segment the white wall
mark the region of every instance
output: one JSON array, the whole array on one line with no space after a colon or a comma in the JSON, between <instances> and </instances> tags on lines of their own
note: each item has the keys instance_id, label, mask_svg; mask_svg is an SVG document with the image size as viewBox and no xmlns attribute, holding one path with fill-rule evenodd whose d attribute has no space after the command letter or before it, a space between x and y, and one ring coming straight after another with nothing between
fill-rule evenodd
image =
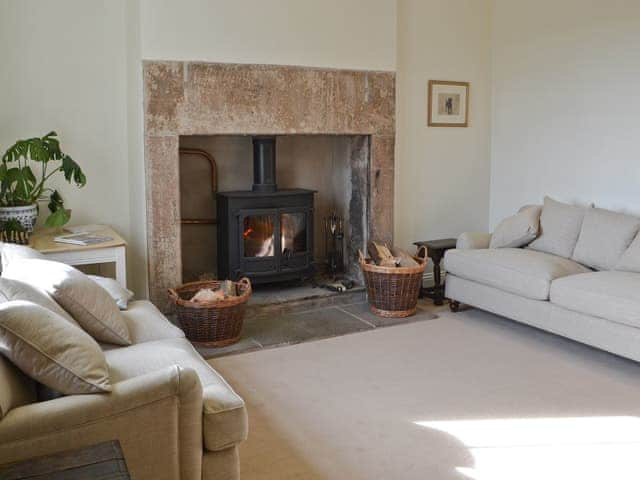
<instances>
[{"instance_id":1,"label":"white wall","mask_svg":"<svg viewBox=\"0 0 640 480\"><path fill-rule=\"evenodd\" d=\"M395 70L395 0L181 0L142 0L142 55L148 59L197 60L216 62L281 64L378 70Z\"/></svg>"},{"instance_id":2,"label":"white wall","mask_svg":"<svg viewBox=\"0 0 640 480\"><path fill-rule=\"evenodd\" d=\"M397 244L408 247L414 241L441 237L456 236L464 230L487 230L489 199L490 74L490 27L491 5L489 0L398 0L397 85L398 96L397 111L397 142L395 231ZM429 79L464 81L470 82L469 128L441 127L427 127L427 83Z\"/></svg>"},{"instance_id":3,"label":"white wall","mask_svg":"<svg viewBox=\"0 0 640 480\"><path fill-rule=\"evenodd\" d=\"M63 149L81 165L88 179L87 187L78 189L60 180L54 185L60 188L68 208L72 208L72 223L104 222L112 225L126 237L130 236L128 132L127 125L127 1L67 0L46 1L30 0L0 0L1 67L3 100L0 109L0 150L4 150L18 138L41 136L53 129L58 132Z\"/></svg>"},{"instance_id":4,"label":"white wall","mask_svg":"<svg viewBox=\"0 0 640 480\"><path fill-rule=\"evenodd\" d=\"M594 202L598 206L640 213L640 95L637 88L640 75L640 1L600 0L496 0L493 42L493 87L494 109L492 144L491 219L492 226L525 203L540 202L545 193L568 202Z\"/></svg>"},{"instance_id":5,"label":"white wall","mask_svg":"<svg viewBox=\"0 0 640 480\"><path fill-rule=\"evenodd\" d=\"M127 0L126 23L127 45L127 54L126 58L127 66L127 129L128 141L127 148L129 168L128 172L129 202L128 268L132 289L140 296L146 296L148 287L147 261L146 222L146 189L144 155L143 81L142 77L140 7L140 0Z\"/></svg>"}]
</instances>

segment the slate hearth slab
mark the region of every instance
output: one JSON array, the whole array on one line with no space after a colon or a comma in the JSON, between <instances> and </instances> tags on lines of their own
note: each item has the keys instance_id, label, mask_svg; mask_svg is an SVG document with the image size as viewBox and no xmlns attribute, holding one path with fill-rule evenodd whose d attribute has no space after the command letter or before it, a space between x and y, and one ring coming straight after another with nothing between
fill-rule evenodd
<instances>
[{"instance_id":1,"label":"slate hearth slab","mask_svg":"<svg viewBox=\"0 0 640 480\"><path fill-rule=\"evenodd\" d=\"M317 310L286 315L249 319L245 322L244 335L250 337L265 347L286 344L293 344L314 339L331 337L359 331L371 329L370 325L335 307L330 307Z\"/></svg>"},{"instance_id":2,"label":"slate hearth slab","mask_svg":"<svg viewBox=\"0 0 640 480\"><path fill-rule=\"evenodd\" d=\"M437 318L437 316L418 305L416 314L412 316L404 318L388 318L377 316L370 311L369 303L365 302L363 303L358 303L337 307L338 308L355 316L366 322L378 327L382 327L396 325Z\"/></svg>"},{"instance_id":3,"label":"slate hearth slab","mask_svg":"<svg viewBox=\"0 0 640 480\"><path fill-rule=\"evenodd\" d=\"M207 359L262 349L294 344L369 330L380 327L398 325L437 318L429 309L419 304L417 314L411 317L394 319L379 317L371 313L367 302L359 302L347 305L331 306L303 312L256 317L248 315L245 319L241 340L237 343L223 348L212 348L196 347L201 355Z\"/></svg>"}]
</instances>

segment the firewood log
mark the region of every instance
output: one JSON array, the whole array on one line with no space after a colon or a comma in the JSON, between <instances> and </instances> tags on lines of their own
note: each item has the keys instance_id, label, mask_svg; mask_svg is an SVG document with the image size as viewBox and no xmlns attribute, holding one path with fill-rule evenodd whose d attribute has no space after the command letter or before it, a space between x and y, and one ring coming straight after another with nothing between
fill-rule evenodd
<instances>
[{"instance_id":1,"label":"firewood log","mask_svg":"<svg viewBox=\"0 0 640 480\"><path fill-rule=\"evenodd\" d=\"M237 292L236 285L235 283L229 280L226 280L220 283L220 289L223 293L225 297L233 296L237 296Z\"/></svg>"},{"instance_id":2,"label":"firewood log","mask_svg":"<svg viewBox=\"0 0 640 480\"><path fill-rule=\"evenodd\" d=\"M210 289L200 289L191 299L192 302L197 303L208 303L215 302L224 298L224 293L220 290L216 290L214 291Z\"/></svg>"},{"instance_id":3,"label":"firewood log","mask_svg":"<svg viewBox=\"0 0 640 480\"><path fill-rule=\"evenodd\" d=\"M367 250L370 256L373 260L378 266L390 267L394 267L398 266L399 260L393 256L391 252L387 246L370 241L367 246Z\"/></svg>"},{"instance_id":4,"label":"firewood log","mask_svg":"<svg viewBox=\"0 0 640 480\"><path fill-rule=\"evenodd\" d=\"M393 255L399 259L399 267L412 267L420 265L409 253L404 250L397 247L392 247L391 251L392 251Z\"/></svg>"}]
</instances>

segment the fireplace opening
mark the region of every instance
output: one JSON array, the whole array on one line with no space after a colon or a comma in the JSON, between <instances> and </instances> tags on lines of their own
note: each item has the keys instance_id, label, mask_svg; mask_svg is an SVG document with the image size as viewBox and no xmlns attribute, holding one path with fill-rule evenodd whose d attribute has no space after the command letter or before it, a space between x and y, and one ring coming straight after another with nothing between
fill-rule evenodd
<instances>
[{"instance_id":1,"label":"fireplace opening","mask_svg":"<svg viewBox=\"0 0 640 480\"><path fill-rule=\"evenodd\" d=\"M278 188L276 182L276 138L272 136L252 137L254 183L250 191L245 190L220 192L216 195L218 224L217 238L218 276L235 280L248 276L253 283L269 283L284 280L311 278L315 272L312 227L313 223L315 190L295 188Z\"/></svg>"},{"instance_id":2,"label":"fireplace opening","mask_svg":"<svg viewBox=\"0 0 640 480\"><path fill-rule=\"evenodd\" d=\"M276 136L218 135L180 136L180 148L201 149L216 159L218 192L212 195L210 183L206 183L207 166L204 162L180 161L181 214L183 218L215 217L215 224L203 225L183 224L181 229L183 281L191 281L203 278L238 278L246 275L255 283L268 283L305 278L324 273L329 264L340 258L342 270L348 278L358 281L357 250L365 247L368 228L369 137L362 135L280 135ZM334 252L328 252L325 221L333 215L344 221L343 257L336 257Z\"/></svg>"}]
</instances>

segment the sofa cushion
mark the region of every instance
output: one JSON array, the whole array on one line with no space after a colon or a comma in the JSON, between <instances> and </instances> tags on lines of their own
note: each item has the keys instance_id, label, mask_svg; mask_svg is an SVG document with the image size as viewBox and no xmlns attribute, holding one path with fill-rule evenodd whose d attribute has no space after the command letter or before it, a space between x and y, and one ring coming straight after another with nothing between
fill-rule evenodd
<instances>
[{"instance_id":1,"label":"sofa cushion","mask_svg":"<svg viewBox=\"0 0 640 480\"><path fill-rule=\"evenodd\" d=\"M631 272L604 271L587 273L559 279L552 283L550 296L551 302L566 309L593 316L640 328L640 274Z\"/></svg>"},{"instance_id":2,"label":"sofa cushion","mask_svg":"<svg viewBox=\"0 0 640 480\"><path fill-rule=\"evenodd\" d=\"M462 278L474 281L529 298L541 300L548 300L551 282L555 279L566 276L589 271L587 268L571 260L537 251L522 249L505 248L503 249L466 250L449 250L445 256L445 267L446 271Z\"/></svg>"},{"instance_id":3,"label":"sofa cushion","mask_svg":"<svg viewBox=\"0 0 640 480\"><path fill-rule=\"evenodd\" d=\"M127 324L131 340L133 344L172 338L184 338L184 332L179 328L174 325L150 302L146 300L131 301L127 310L121 313Z\"/></svg>"},{"instance_id":4,"label":"sofa cushion","mask_svg":"<svg viewBox=\"0 0 640 480\"><path fill-rule=\"evenodd\" d=\"M31 378L53 389L66 394L100 393L110 391L109 373L104 354L94 340L86 332L47 309L28 301L12 301L0 304L0 352Z\"/></svg>"},{"instance_id":5,"label":"sofa cushion","mask_svg":"<svg viewBox=\"0 0 640 480\"><path fill-rule=\"evenodd\" d=\"M46 257L38 251L27 246L0 242L0 251L2 267L3 271L11 261L18 259L45 259Z\"/></svg>"},{"instance_id":6,"label":"sofa cushion","mask_svg":"<svg viewBox=\"0 0 640 480\"><path fill-rule=\"evenodd\" d=\"M567 258L572 256L580 231L587 208L567 204L555 201L549 197L545 197L542 212L540 218L540 236L530 244L529 248L536 250Z\"/></svg>"},{"instance_id":7,"label":"sofa cushion","mask_svg":"<svg viewBox=\"0 0 640 480\"><path fill-rule=\"evenodd\" d=\"M247 435L247 416L244 402L218 373L198 354L188 340L181 338L176 338L143 343L122 348L113 349L105 352L113 383L154 371L172 365L195 369L203 387L203 420L205 449L212 451L221 450L245 440Z\"/></svg>"},{"instance_id":8,"label":"sofa cushion","mask_svg":"<svg viewBox=\"0 0 640 480\"><path fill-rule=\"evenodd\" d=\"M83 273L71 266L58 262L36 259L13 260L8 266L3 276L28 283L46 291L75 319L78 324L94 338L99 341L121 345L127 345L131 343L126 324L115 302L109 293Z\"/></svg>"},{"instance_id":9,"label":"sofa cushion","mask_svg":"<svg viewBox=\"0 0 640 480\"><path fill-rule=\"evenodd\" d=\"M629 246L640 229L640 218L599 208L587 209L577 243L572 256L573 260L598 270L608 270L613 269L618 260Z\"/></svg>"},{"instance_id":10,"label":"sofa cushion","mask_svg":"<svg viewBox=\"0 0 640 480\"><path fill-rule=\"evenodd\" d=\"M0 302L4 301L21 300L33 302L56 313L72 324L78 326L77 322L61 307L55 302L47 292L27 283L3 277L0 280Z\"/></svg>"},{"instance_id":11,"label":"sofa cushion","mask_svg":"<svg viewBox=\"0 0 640 480\"><path fill-rule=\"evenodd\" d=\"M457 238L456 245L456 249L484 249L489 248L490 243L492 235L487 233L475 232L464 232Z\"/></svg>"},{"instance_id":12,"label":"sofa cushion","mask_svg":"<svg viewBox=\"0 0 640 480\"><path fill-rule=\"evenodd\" d=\"M636 272L640 273L640 234L638 234L616 263L613 269L620 271Z\"/></svg>"},{"instance_id":13,"label":"sofa cushion","mask_svg":"<svg viewBox=\"0 0 640 480\"><path fill-rule=\"evenodd\" d=\"M527 206L520 209L518 213L503 220L497 225L492 235L489 248L515 248L527 245L537 237L539 229L540 217L542 207L538 206Z\"/></svg>"},{"instance_id":14,"label":"sofa cushion","mask_svg":"<svg viewBox=\"0 0 640 480\"><path fill-rule=\"evenodd\" d=\"M134 293L131 291L125 288L115 279L93 275L88 275L88 277L100 286L107 291L107 292L113 299L120 310L127 310L129 301L134 297Z\"/></svg>"}]
</instances>

